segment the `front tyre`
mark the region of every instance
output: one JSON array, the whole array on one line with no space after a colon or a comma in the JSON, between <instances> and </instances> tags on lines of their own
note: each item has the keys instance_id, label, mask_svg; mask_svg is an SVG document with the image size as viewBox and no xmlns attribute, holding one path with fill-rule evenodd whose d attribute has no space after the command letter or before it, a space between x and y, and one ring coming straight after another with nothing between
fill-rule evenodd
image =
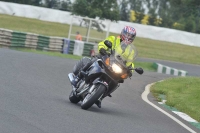
<instances>
[{"instance_id":1,"label":"front tyre","mask_svg":"<svg viewBox=\"0 0 200 133\"><path fill-rule=\"evenodd\" d=\"M80 100L79 98L74 95L73 91L72 90L69 96L69 100L73 103L77 104Z\"/></svg>"},{"instance_id":2,"label":"front tyre","mask_svg":"<svg viewBox=\"0 0 200 133\"><path fill-rule=\"evenodd\" d=\"M96 86L91 94L87 94L84 99L81 105L81 108L85 110L86 110L92 106L104 93L106 89L107 88L103 85L101 84Z\"/></svg>"}]
</instances>

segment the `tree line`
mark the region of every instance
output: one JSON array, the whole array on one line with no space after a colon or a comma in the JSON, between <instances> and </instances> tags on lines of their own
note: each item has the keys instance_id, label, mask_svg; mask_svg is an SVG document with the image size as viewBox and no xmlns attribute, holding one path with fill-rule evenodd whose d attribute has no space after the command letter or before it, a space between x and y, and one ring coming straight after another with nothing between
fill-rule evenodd
<instances>
[{"instance_id":1,"label":"tree line","mask_svg":"<svg viewBox=\"0 0 200 133\"><path fill-rule=\"evenodd\" d=\"M71 0L0 0L0 1L11 2L15 3L24 4L30 5L43 7L57 9L67 11L71 11Z\"/></svg>"},{"instance_id":2,"label":"tree line","mask_svg":"<svg viewBox=\"0 0 200 133\"><path fill-rule=\"evenodd\" d=\"M102 0L104 1L98 0L74 0L73 3L69 0L0 0L2 1L18 3L44 7L62 10L71 12L77 15L86 16L92 18L98 17L102 19L109 19L113 21L117 21L119 20L137 23L156 26L176 29L196 33L200 33L200 0L116 0Z\"/></svg>"},{"instance_id":3,"label":"tree line","mask_svg":"<svg viewBox=\"0 0 200 133\"><path fill-rule=\"evenodd\" d=\"M176 29L195 33L200 33L200 0L122 0L121 3L121 14L121 19L125 21L135 22L138 23L163 27ZM123 14L127 13L131 14L128 16L124 15ZM128 8L127 3L130 3L130 8Z\"/></svg>"}]
</instances>

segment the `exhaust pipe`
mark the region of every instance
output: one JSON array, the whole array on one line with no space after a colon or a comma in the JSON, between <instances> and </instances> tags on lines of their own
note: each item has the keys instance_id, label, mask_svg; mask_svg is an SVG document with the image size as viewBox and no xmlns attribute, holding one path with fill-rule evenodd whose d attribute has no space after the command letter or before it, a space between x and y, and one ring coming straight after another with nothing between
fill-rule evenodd
<instances>
[{"instance_id":1,"label":"exhaust pipe","mask_svg":"<svg viewBox=\"0 0 200 133\"><path fill-rule=\"evenodd\" d=\"M68 77L71 83L74 79L74 74L73 73L69 73L68 76Z\"/></svg>"},{"instance_id":2,"label":"exhaust pipe","mask_svg":"<svg viewBox=\"0 0 200 133\"><path fill-rule=\"evenodd\" d=\"M69 73L68 76L70 83L72 83L72 81L73 81L75 76L74 75L73 73ZM71 84L72 85L72 89L75 93L76 92L76 88Z\"/></svg>"}]
</instances>

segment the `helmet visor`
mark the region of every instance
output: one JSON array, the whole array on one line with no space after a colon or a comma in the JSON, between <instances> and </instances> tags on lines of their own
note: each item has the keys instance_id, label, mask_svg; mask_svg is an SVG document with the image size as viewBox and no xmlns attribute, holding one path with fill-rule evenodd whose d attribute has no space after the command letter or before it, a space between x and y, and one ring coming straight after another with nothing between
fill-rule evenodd
<instances>
[{"instance_id":1,"label":"helmet visor","mask_svg":"<svg viewBox=\"0 0 200 133\"><path fill-rule=\"evenodd\" d=\"M135 34L132 34L125 31L123 31L122 34L123 40L127 41L131 43L132 43L135 37Z\"/></svg>"},{"instance_id":2,"label":"helmet visor","mask_svg":"<svg viewBox=\"0 0 200 133\"><path fill-rule=\"evenodd\" d=\"M135 35L128 33L127 32L127 37L128 41L133 41L135 37Z\"/></svg>"}]
</instances>

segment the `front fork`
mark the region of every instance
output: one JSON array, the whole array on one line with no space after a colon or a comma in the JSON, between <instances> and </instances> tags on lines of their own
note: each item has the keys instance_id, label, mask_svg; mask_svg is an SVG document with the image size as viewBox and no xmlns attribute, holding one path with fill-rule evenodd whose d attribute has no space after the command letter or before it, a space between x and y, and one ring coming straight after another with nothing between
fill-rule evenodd
<instances>
[{"instance_id":1,"label":"front fork","mask_svg":"<svg viewBox=\"0 0 200 133\"><path fill-rule=\"evenodd\" d=\"M101 84L105 86L106 88L106 89L105 93L102 94L99 99L100 101L105 97L109 87L107 82L105 81L103 81L99 78L98 78L93 81L93 85ZM93 91L92 89L91 92Z\"/></svg>"}]
</instances>

